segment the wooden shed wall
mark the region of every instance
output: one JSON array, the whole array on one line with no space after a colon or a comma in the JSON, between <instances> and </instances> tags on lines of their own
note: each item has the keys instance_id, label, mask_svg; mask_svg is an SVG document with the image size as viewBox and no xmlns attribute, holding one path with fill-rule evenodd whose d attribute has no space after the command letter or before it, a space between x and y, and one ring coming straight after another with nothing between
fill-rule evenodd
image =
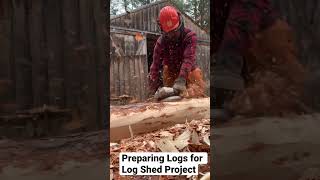
<instances>
[{"instance_id":1,"label":"wooden shed wall","mask_svg":"<svg viewBox=\"0 0 320 180\"><path fill-rule=\"evenodd\" d=\"M197 57L196 61L201 70L202 70L204 79L206 83L206 91L207 95L211 95L209 94L210 90L210 46L208 45L201 45L201 44L197 46Z\"/></svg>"},{"instance_id":2,"label":"wooden shed wall","mask_svg":"<svg viewBox=\"0 0 320 180\"><path fill-rule=\"evenodd\" d=\"M138 43L135 39L135 33L125 32L115 32L111 33L111 40L110 45L111 49L110 76L110 94L112 99L117 99L120 101L119 97L122 96L127 95L134 99L139 101L147 99L149 95L148 88L148 83L147 79L148 73L148 67L147 54L154 49L147 49L147 44L145 36L143 36L143 40ZM205 44L198 44L197 49L197 63L202 70L203 71L203 75L207 85L207 92L209 96L210 78L210 47Z\"/></svg>"},{"instance_id":3,"label":"wooden shed wall","mask_svg":"<svg viewBox=\"0 0 320 180\"><path fill-rule=\"evenodd\" d=\"M79 0L55 0L51 1L43 0L2 0L0 3L0 52L1 56L0 63L0 114L14 114L16 111L30 109L43 106L44 104L60 108L77 109L82 113L81 118L87 122L89 129L95 127L102 125L102 114L105 110L103 105L105 100L107 83L106 79L107 69L106 67L104 25L105 17L103 1Z\"/></svg>"},{"instance_id":4,"label":"wooden shed wall","mask_svg":"<svg viewBox=\"0 0 320 180\"><path fill-rule=\"evenodd\" d=\"M111 18L110 25L116 27L126 28L138 31L146 31L146 33L160 33L160 32L157 26L157 18L161 8L167 5L173 5L168 1L160 1L154 3L143 6L133 11L128 14L119 15L115 17ZM183 15L184 16L185 26L191 29L196 32L199 41L197 47L197 62L203 72L204 78L207 84L207 93L209 96L210 78L210 42L209 44L210 37L208 33L207 33L198 26L187 16ZM112 76L111 82L114 86L111 85L110 89L111 95L115 97L123 95L128 95L133 96L140 100L144 100L143 97L136 95L135 96L136 92L123 93L121 89L124 83L120 76L117 75L118 71L117 69L119 65L116 63L122 63L126 64L126 60L121 59L131 59L135 57L124 55L120 58L116 57L111 58L111 63L114 68L110 67L113 72L109 74ZM140 76L141 79L145 79L148 73L147 68L148 64L142 59L142 64L147 67L144 67L145 70L144 75ZM148 94L147 89L148 88L144 87L140 90L143 90L146 98ZM152 51L154 49L148 49L148 51ZM131 31L127 31L128 34ZM136 60L130 60L134 62ZM123 67L120 65L120 69Z\"/></svg>"},{"instance_id":5,"label":"wooden shed wall","mask_svg":"<svg viewBox=\"0 0 320 180\"><path fill-rule=\"evenodd\" d=\"M161 2L157 2L147 5L143 6L140 8L133 11L128 14L120 15L116 17L111 19L110 24L114 26L124 27L128 28L137 29L145 31L156 32L160 32L157 26L157 21L156 21L159 14L161 8L167 5L172 5L170 2L166 1L159 1ZM210 37L207 33L194 23L192 21L189 17L185 16L184 15L185 25L185 26L191 29L196 32L199 39L205 40L209 41Z\"/></svg>"},{"instance_id":6,"label":"wooden shed wall","mask_svg":"<svg viewBox=\"0 0 320 180\"><path fill-rule=\"evenodd\" d=\"M134 33L130 33L111 33L111 40L110 45L111 49L110 76L110 94L111 98L116 98L120 96L127 95L139 101L147 99L148 94L147 85L148 66L147 57L147 50L146 37L142 36L144 40L136 41Z\"/></svg>"}]
</instances>

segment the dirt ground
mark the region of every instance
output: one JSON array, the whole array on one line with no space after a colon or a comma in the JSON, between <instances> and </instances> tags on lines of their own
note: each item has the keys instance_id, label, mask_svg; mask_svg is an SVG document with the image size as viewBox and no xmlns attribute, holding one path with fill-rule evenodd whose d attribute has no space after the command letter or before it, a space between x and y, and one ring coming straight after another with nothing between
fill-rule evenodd
<instances>
[{"instance_id":1,"label":"dirt ground","mask_svg":"<svg viewBox=\"0 0 320 180\"><path fill-rule=\"evenodd\" d=\"M215 148L213 155L214 163L213 170L215 173L214 179L232 180L236 179L283 180L320 180L320 143L319 139L320 135L320 114L310 114L310 115L278 117L265 117L246 119L239 118L235 119L231 122L212 128L213 140Z\"/></svg>"},{"instance_id":2,"label":"dirt ground","mask_svg":"<svg viewBox=\"0 0 320 180\"><path fill-rule=\"evenodd\" d=\"M32 168L33 167L25 168L14 168L10 166L5 168L0 175L0 180L17 180L21 179L26 180L69 180L73 179L82 180L95 179L100 180L106 180L105 161L94 161L87 163L81 163L73 161L68 161L58 170L52 170L44 171Z\"/></svg>"},{"instance_id":3,"label":"dirt ground","mask_svg":"<svg viewBox=\"0 0 320 180\"><path fill-rule=\"evenodd\" d=\"M22 179L27 180L33 180L44 179L49 180L62 179L106 179L106 145L106 133L101 131L97 132L71 135L67 137L58 137L47 139L25 140L12 140L4 138L0 140L0 179L3 180Z\"/></svg>"}]
</instances>

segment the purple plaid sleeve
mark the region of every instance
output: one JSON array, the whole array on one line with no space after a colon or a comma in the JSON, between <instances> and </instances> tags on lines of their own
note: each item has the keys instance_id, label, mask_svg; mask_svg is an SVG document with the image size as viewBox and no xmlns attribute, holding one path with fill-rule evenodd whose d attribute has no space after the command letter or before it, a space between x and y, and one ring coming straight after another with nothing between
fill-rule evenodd
<instances>
[{"instance_id":1,"label":"purple plaid sleeve","mask_svg":"<svg viewBox=\"0 0 320 180\"><path fill-rule=\"evenodd\" d=\"M191 32L187 34L184 40L183 44L185 48L183 52L183 54L182 65L181 65L179 77L182 77L187 78L188 75L195 63L196 59L196 52L197 38L195 33L191 31Z\"/></svg>"},{"instance_id":2,"label":"purple plaid sleeve","mask_svg":"<svg viewBox=\"0 0 320 180\"><path fill-rule=\"evenodd\" d=\"M221 51L232 51L240 53L250 47L250 40L253 35L258 32L270 26L276 19L277 15L272 8L271 4L269 0L235 0L231 5L228 18L226 24L224 31L223 38L221 45L219 49Z\"/></svg>"}]
</instances>

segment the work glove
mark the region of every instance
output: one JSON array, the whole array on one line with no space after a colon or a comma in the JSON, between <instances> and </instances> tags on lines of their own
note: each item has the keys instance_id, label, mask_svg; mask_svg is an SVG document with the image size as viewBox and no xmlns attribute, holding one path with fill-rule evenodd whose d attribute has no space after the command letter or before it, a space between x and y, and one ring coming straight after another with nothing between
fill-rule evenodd
<instances>
[{"instance_id":1,"label":"work glove","mask_svg":"<svg viewBox=\"0 0 320 180\"><path fill-rule=\"evenodd\" d=\"M151 78L150 74L148 78L149 80L149 90L152 94L155 93L158 88L162 86L162 82L161 79L157 78Z\"/></svg>"},{"instance_id":2,"label":"work glove","mask_svg":"<svg viewBox=\"0 0 320 180\"><path fill-rule=\"evenodd\" d=\"M163 87L159 88L156 92L154 96L155 99L158 100L165 99L165 98L178 95L179 91L178 93L177 90L174 89L169 87Z\"/></svg>"},{"instance_id":3,"label":"work glove","mask_svg":"<svg viewBox=\"0 0 320 180\"><path fill-rule=\"evenodd\" d=\"M177 78L175 81L175 85L174 83L173 89L174 89L180 93L184 92L186 89L186 79L182 77Z\"/></svg>"}]
</instances>

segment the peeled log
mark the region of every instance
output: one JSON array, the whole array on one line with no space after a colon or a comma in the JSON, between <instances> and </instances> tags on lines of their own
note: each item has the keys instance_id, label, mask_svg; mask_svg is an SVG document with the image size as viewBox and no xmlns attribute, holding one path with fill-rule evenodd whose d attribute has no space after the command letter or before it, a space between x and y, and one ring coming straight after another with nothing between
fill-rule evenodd
<instances>
[{"instance_id":1,"label":"peeled log","mask_svg":"<svg viewBox=\"0 0 320 180\"><path fill-rule=\"evenodd\" d=\"M113 142L122 139L131 137L130 128L133 135L143 134L157 130L174 125L180 123L184 123L187 121L203 119L210 119L210 98L202 98L200 99L189 99L176 102L150 103L142 103L136 104L117 107L111 107L110 124L110 141Z\"/></svg>"}]
</instances>

